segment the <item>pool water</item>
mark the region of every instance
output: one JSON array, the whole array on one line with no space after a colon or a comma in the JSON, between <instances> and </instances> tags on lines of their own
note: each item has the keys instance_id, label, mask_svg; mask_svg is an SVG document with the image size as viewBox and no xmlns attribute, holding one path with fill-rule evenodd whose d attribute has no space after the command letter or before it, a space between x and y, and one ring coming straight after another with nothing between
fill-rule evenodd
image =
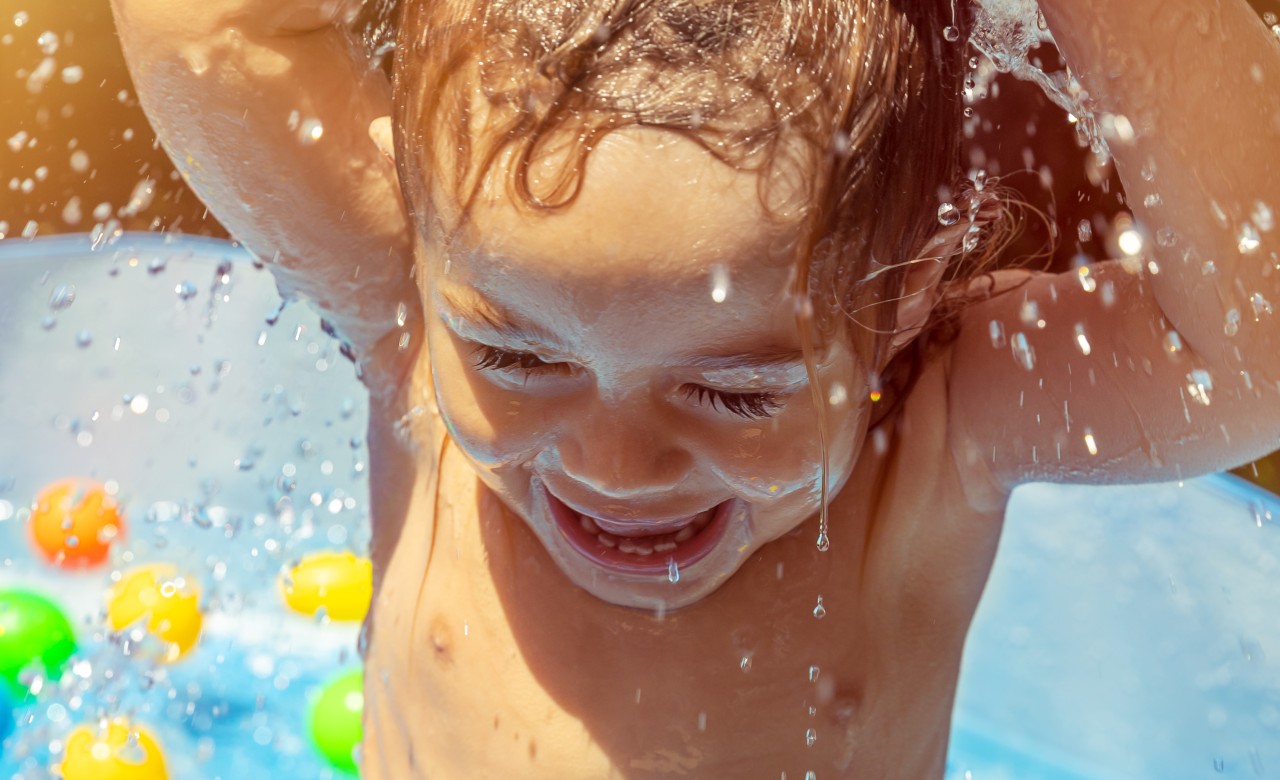
<instances>
[{"instance_id":1,"label":"pool water","mask_svg":"<svg viewBox=\"0 0 1280 780\"><path fill-rule=\"evenodd\" d=\"M152 731L164 747L171 777L186 779L345 777L322 758L308 737L308 704L324 681L358 664L359 625L297 615L284 607L277 583L281 570L310 551L368 548L364 395L349 364L306 306L280 307L272 279L235 246L219 241L128 235L94 249L86 236L0 242L0 416L0 589L18 585L48 594L72 617L80 645L61 680L45 681L38 696L14 709L16 728L0 749L0 778L46 778L71 727L111 714L126 714ZM1280 771L1280 578L1280 538L1272 524L1280 509L1274 497L1233 478L1220 476L1177 484L1131 487L1026 486L1014 494L992 577L969 636L957 698L946 777L979 780L1262 777ZM151 562L174 562L200 584L206 624L198 647L177 663L157 666L106 626L103 603L113 569ZM103 569L71 573L36 560L26 528L31 501L44 485L68 476L89 476L111 490L126 518L125 534ZM0 702L0 734L10 709Z\"/></svg>"}]
</instances>

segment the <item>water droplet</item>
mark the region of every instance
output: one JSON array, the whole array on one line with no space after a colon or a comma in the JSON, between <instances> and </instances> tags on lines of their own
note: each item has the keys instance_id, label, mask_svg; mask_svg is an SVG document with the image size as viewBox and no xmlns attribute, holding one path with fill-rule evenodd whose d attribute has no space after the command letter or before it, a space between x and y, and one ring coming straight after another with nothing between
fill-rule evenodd
<instances>
[{"instance_id":1,"label":"water droplet","mask_svg":"<svg viewBox=\"0 0 1280 780\"><path fill-rule=\"evenodd\" d=\"M843 383L837 381L832 383L828 400L830 405L835 406L839 406L845 403L848 398L847 390Z\"/></svg>"},{"instance_id":2,"label":"water droplet","mask_svg":"<svg viewBox=\"0 0 1280 780\"><path fill-rule=\"evenodd\" d=\"M1092 293L1097 289L1097 282L1088 266L1081 266L1077 272L1082 289L1086 292Z\"/></svg>"},{"instance_id":3,"label":"water droplet","mask_svg":"<svg viewBox=\"0 0 1280 780\"><path fill-rule=\"evenodd\" d=\"M46 315L41 320L40 325L45 331L52 330L56 325L56 319L51 315Z\"/></svg>"},{"instance_id":4,"label":"water droplet","mask_svg":"<svg viewBox=\"0 0 1280 780\"><path fill-rule=\"evenodd\" d=\"M1145 242L1143 235L1136 227L1128 226L1119 231L1117 235L1117 245L1121 253L1127 257L1135 257L1142 254L1144 248Z\"/></svg>"},{"instance_id":5,"label":"water droplet","mask_svg":"<svg viewBox=\"0 0 1280 780\"><path fill-rule=\"evenodd\" d=\"M1257 201L1252 212L1252 220L1257 229L1263 232L1269 232L1274 229L1275 223L1273 211L1269 205L1261 201Z\"/></svg>"},{"instance_id":6,"label":"water droplet","mask_svg":"<svg viewBox=\"0 0 1280 780\"><path fill-rule=\"evenodd\" d=\"M960 32L957 27L948 25L944 28L943 35L948 42L958 42L960 39Z\"/></svg>"},{"instance_id":7,"label":"water droplet","mask_svg":"<svg viewBox=\"0 0 1280 780\"><path fill-rule=\"evenodd\" d=\"M1035 324L1040 318L1038 303L1032 300L1028 300L1021 303L1019 314L1020 319L1024 324L1031 325Z\"/></svg>"},{"instance_id":8,"label":"water droplet","mask_svg":"<svg viewBox=\"0 0 1280 780\"><path fill-rule=\"evenodd\" d=\"M1258 250L1261 242L1259 234L1256 228L1249 222L1245 222L1241 227L1238 239L1238 249L1241 254L1250 254Z\"/></svg>"},{"instance_id":9,"label":"water droplet","mask_svg":"<svg viewBox=\"0 0 1280 780\"><path fill-rule=\"evenodd\" d=\"M805 774L804 780L817 780L816 772L812 770L808 770Z\"/></svg>"},{"instance_id":10,"label":"water droplet","mask_svg":"<svg viewBox=\"0 0 1280 780\"><path fill-rule=\"evenodd\" d=\"M808 672L808 678L810 683L815 683L818 681L820 674L820 667L816 665L810 665Z\"/></svg>"},{"instance_id":11,"label":"water droplet","mask_svg":"<svg viewBox=\"0 0 1280 780\"><path fill-rule=\"evenodd\" d=\"M300 123L298 129L298 137L303 144L308 145L318 142L324 136L324 129L323 124L319 119L309 118Z\"/></svg>"},{"instance_id":12,"label":"water droplet","mask_svg":"<svg viewBox=\"0 0 1280 780\"><path fill-rule=\"evenodd\" d=\"M954 204L948 202L944 202L939 206L937 214L939 223L944 226L952 226L958 223L961 214Z\"/></svg>"},{"instance_id":13,"label":"water droplet","mask_svg":"<svg viewBox=\"0 0 1280 780\"><path fill-rule=\"evenodd\" d=\"M985 189L988 174L985 169L979 169L973 173L972 178L975 189L980 192Z\"/></svg>"},{"instance_id":14,"label":"water droplet","mask_svg":"<svg viewBox=\"0 0 1280 780\"><path fill-rule=\"evenodd\" d=\"M668 561L667 577L669 582L674 584L680 581L680 573L677 562L674 558L670 558Z\"/></svg>"},{"instance_id":15,"label":"water droplet","mask_svg":"<svg viewBox=\"0 0 1280 780\"><path fill-rule=\"evenodd\" d=\"M827 552L830 548L829 536L825 530L820 531L816 541L817 549L822 552Z\"/></svg>"},{"instance_id":16,"label":"water droplet","mask_svg":"<svg viewBox=\"0 0 1280 780\"><path fill-rule=\"evenodd\" d=\"M195 284L189 281L184 281L175 286L175 293L183 300L189 300L197 295L198 290Z\"/></svg>"},{"instance_id":17,"label":"water droplet","mask_svg":"<svg viewBox=\"0 0 1280 780\"><path fill-rule=\"evenodd\" d=\"M1143 200L1144 207L1153 208L1162 204L1162 197L1157 193L1152 193L1145 196Z\"/></svg>"},{"instance_id":18,"label":"water droplet","mask_svg":"<svg viewBox=\"0 0 1280 780\"><path fill-rule=\"evenodd\" d=\"M991 320L989 324L989 335L993 348L999 349L1004 347L1006 343L1005 329L1003 323L996 320Z\"/></svg>"},{"instance_id":19,"label":"water droplet","mask_svg":"<svg viewBox=\"0 0 1280 780\"><path fill-rule=\"evenodd\" d=\"M813 616L818 619L822 619L826 616L827 612L823 602L823 598L820 594L817 598L817 603L813 610Z\"/></svg>"},{"instance_id":20,"label":"water droplet","mask_svg":"<svg viewBox=\"0 0 1280 780\"><path fill-rule=\"evenodd\" d=\"M1091 354L1091 345L1086 335L1083 323L1078 323L1074 326L1075 340L1079 349L1083 355L1087 356Z\"/></svg>"},{"instance_id":21,"label":"water droplet","mask_svg":"<svg viewBox=\"0 0 1280 780\"><path fill-rule=\"evenodd\" d=\"M1195 369L1186 375L1187 387L1187 392L1196 403L1206 406L1210 406L1211 400L1210 394L1213 389L1213 384L1210 374L1202 369Z\"/></svg>"},{"instance_id":22,"label":"water droplet","mask_svg":"<svg viewBox=\"0 0 1280 780\"><path fill-rule=\"evenodd\" d=\"M1093 236L1093 230L1091 222L1088 220L1081 220L1077 226L1077 235L1080 242L1085 243L1089 242Z\"/></svg>"},{"instance_id":23,"label":"water droplet","mask_svg":"<svg viewBox=\"0 0 1280 780\"><path fill-rule=\"evenodd\" d=\"M1202 276L1207 276L1215 274L1217 270L1215 261L1210 260L1204 262L1201 267Z\"/></svg>"},{"instance_id":24,"label":"water droplet","mask_svg":"<svg viewBox=\"0 0 1280 780\"><path fill-rule=\"evenodd\" d=\"M727 298L729 291L729 276L727 268L720 264L716 264L711 267L710 277L711 289L711 297L714 303L723 303Z\"/></svg>"},{"instance_id":25,"label":"water droplet","mask_svg":"<svg viewBox=\"0 0 1280 780\"><path fill-rule=\"evenodd\" d=\"M51 31L45 31L38 36L37 43L42 53L46 55L54 55L58 50L60 42L58 35Z\"/></svg>"},{"instance_id":26,"label":"water droplet","mask_svg":"<svg viewBox=\"0 0 1280 780\"><path fill-rule=\"evenodd\" d=\"M814 745L817 740L816 730L811 727L805 730L805 740L806 746L811 747Z\"/></svg>"},{"instance_id":27,"label":"water droplet","mask_svg":"<svg viewBox=\"0 0 1280 780\"><path fill-rule=\"evenodd\" d=\"M1098 449L1096 440L1094 435L1090 429L1086 428L1083 435L1084 441L1087 449L1090 455L1095 456L1098 454Z\"/></svg>"},{"instance_id":28,"label":"water droplet","mask_svg":"<svg viewBox=\"0 0 1280 780\"><path fill-rule=\"evenodd\" d=\"M1259 292L1255 292L1250 299L1251 305L1256 322L1263 314L1269 315L1273 313L1273 305Z\"/></svg>"},{"instance_id":29,"label":"water droplet","mask_svg":"<svg viewBox=\"0 0 1280 780\"><path fill-rule=\"evenodd\" d=\"M167 257L163 256L156 256L149 261L147 265L147 270L149 274L154 275L161 273L167 268Z\"/></svg>"},{"instance_id":30,"label":"water droplet","mask_svg":"<svg viewBox=\"0 0 1280 780\"><path fill-rule=\"evenodd\" d=\"M1175 355L1184 349L1184 345L1179 333L1173 330L1166 332L1163 340L1164 350L1171 355Z\"/></svg>"},{"instance_id":31,"label":"water droplet","mask_svg":"<svg viewBox=\"0 0 1280 780\"><path fill-rule=\"evenodd\" d=\"M76 343L78 347L85 348L91 345L92 341L92 333L87 329L81 329L76 335Z\"/></svg>"},{"instance_id":32,"label":"water droplet","mask_svg":"<svg viewBox=\"0 0 1280 780\"><path fill-rule=\"evenodd\" d=\"M1238 333L1241 320L1241 314L1235 307L1227 311L1224 326L1224 334L1228 336L1234 336Z\"/></svg>"},{"instance_id":33,"label":"water droplet","mask_svg":"<svg viewBox=\"0 0 1280 780\"><path fill-rule=\"evenodd\" d=\"M1100 295L1103 306L1109 308L1115 304L1116 300L1116 292L1114 283L1108 280L1102 283Z\"/></svg>"},{"instance_id":34,"label":"water droplet","mask_svg":"<svg viewBox=\"0 0 1280 780\"><path fill-rule=\"evenodd\" d=\"M76 298L76 289L74 285L70 284L62 284L55 288L50 295L49 304L50 308L56 311L61 311L66 309L74 303Z\"/></svg>"},{"instance_id":35,"label":"water droplet","mask_svg":"<svg viewBox=\"0 0 1280 780\"><path fill-rule=\"evenodd\" d=\"M24 26L28 23L30 18L28 12L24 11L19 11L14 14L13 21L13 25L20 28Z\"/></svg>"},{"instance_id":36,"label":"water droplet","mask_svg":"<svg viewBox=\"0 0 1280 780\"><path fill-rule=\"evenodd\" d=\"M752 661L751 656L745 655L741 658L740 665L740 670L744 672L749 672L752 667Z\"/></svg>"},{"instance_id":37,"label":"water droplet","mask_svg":"<svg viewBox=\"0 0 1280 780\"><path fill-rule=\"evenodd\" d=\"M1021 332L1015 332L1010 341L1011 348L1013 356L1016 362L1025 369L1029 371L1034 369L1036 356L1034 349L1030 344L1025 334Z\"/></svg>"},{"instance_id":38,"label":"water droplet","mask_svg":"<svg viewBox=\"0 0 1280 780\"><path fill-rule=\"evenodd\" d=\"M1163 227L1157 231L1156 238L1157 244L1163 248L1170 248L1176 246L1178 242L1178 233L1171 227Z\"/></svg>"}]
</instances>

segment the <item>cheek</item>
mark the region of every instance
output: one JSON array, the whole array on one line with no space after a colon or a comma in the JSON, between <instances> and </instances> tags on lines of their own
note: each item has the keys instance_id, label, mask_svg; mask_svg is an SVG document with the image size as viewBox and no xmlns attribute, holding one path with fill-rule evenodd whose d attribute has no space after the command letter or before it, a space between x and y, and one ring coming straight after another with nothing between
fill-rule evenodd
<instances>
[{"instance_id":1,"label":"cheek","mask_svg":"<svg viewBox=\"0 0 1280 780\"><path fill-rule=\"evenodd\" d=\"M491 468L521 462L536 452L548 426L539 424L542 414L536 401L504 390L491 383L474 368L469 350L441 328L430 333L428 352L440 413L453 439L475 462Z\"/></svg>"}]
</instances>

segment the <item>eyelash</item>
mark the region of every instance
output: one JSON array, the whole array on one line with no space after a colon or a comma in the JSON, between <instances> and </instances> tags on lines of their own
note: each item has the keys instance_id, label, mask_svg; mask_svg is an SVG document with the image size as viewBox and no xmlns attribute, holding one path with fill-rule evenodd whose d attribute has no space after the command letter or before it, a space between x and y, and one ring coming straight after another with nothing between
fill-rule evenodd
<instances>
[{"instance_id":1,"label":"eyelash","mask_svg":"<svg viewBox=\"0 0 1280 780\"><path fill-rule=\"evenodd\" d=\"M780 397L773 393L733 393L698 385L689 384L680 388L684 397L697 403L710 405L713 410L717 408L744 418L753 420L771 417L783 406ZM547 363L531 353L505 350L486 345L476 345L474 367L480 370L495 371L522 370L526 376L545 373L566 374L571 373L571 367L562 363Z\"/></svg>"}]
</instances>

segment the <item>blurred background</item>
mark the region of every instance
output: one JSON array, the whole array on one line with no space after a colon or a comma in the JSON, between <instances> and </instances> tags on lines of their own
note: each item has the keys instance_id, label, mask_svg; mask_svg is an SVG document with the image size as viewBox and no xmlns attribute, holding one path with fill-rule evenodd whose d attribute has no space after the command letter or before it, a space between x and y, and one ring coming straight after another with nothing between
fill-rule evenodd
<instances>
[{"instance_id":1,"label":"blurred background","mask_svg":"<svg viewBox=\"0 0 1280 780\"><path fill-rule=\"evenodd\" d=\"M159 146L140 107L118 45L107 0L0 0L0 138L7 148L0 149L0 237L16 238L74 232L163 231L226 238L228 234L182 181ZM1074 126L1034 86L1000 77L970 119L969 165L999 178L1029 205L1021 234L1007 255L1012 261L1062 271L1081 258L1103 258L1107 229L1124 209L1124 192L1110 171L1092 164L1089 153L1077 143ZM1237 474L1280 493L1280 453L1237 469ZM1280 0L1250 0L1280 37Z\"/></svg>"}]
</instances>

